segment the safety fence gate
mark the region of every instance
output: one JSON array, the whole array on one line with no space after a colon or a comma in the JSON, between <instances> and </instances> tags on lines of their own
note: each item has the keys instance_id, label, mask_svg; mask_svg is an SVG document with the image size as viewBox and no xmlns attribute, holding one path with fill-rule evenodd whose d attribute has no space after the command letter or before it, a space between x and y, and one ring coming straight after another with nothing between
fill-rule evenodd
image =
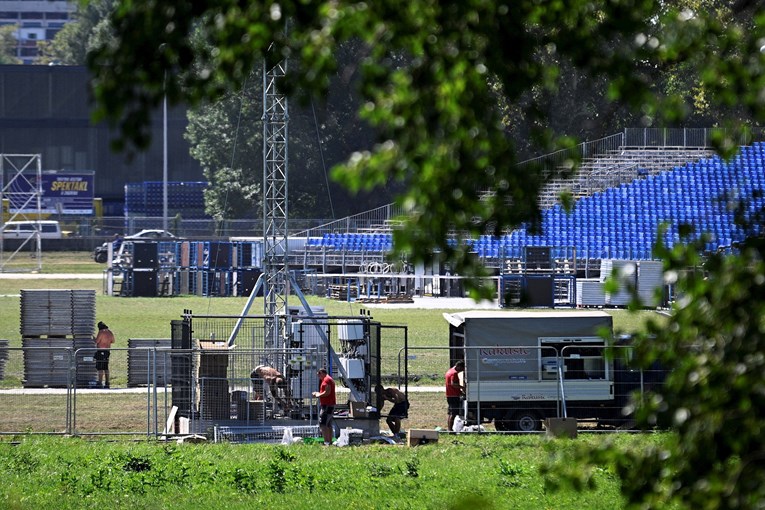
<instances>
[{"instance_id":1,"label":"safety fence gate","mask_svg":"<svg viewBox=\"0 0 765 510\"><path fill-rule=\"evenodd\" d=\"M168 397L169 368L171 355L168 348L156 348L110 349L109 370L112 382L110 389L103 389L98 383L94 348L52 347L14 347L0 346L0 408L12 411L0 413L0 434L100 434L141 436L162 434L171 407Z\"/></svg>"}]
</instances>

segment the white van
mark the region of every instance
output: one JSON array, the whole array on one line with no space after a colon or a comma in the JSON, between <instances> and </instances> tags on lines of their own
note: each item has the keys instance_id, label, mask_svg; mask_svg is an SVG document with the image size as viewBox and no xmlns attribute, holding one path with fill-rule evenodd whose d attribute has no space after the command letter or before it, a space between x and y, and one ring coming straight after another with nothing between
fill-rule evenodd
<instances>
[{"instance_id":1,"label":"white van","mask_svg":"<svg viewBox=\"0 0 765 510\"><path fill-rule=\"evenodd\" d=\"M59 222L51 220L43 220L33 221L11 221L1 224L3 239L27 239L33 236L35 230L39 231L41 239L62 239L62 233Z\"/></svg>"}]
</instances>

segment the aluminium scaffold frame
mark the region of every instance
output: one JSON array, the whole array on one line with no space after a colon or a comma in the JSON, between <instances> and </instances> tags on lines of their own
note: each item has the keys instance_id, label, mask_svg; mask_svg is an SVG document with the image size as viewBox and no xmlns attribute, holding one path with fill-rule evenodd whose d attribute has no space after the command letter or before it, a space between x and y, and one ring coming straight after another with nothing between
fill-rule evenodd
<instances>
[{"instance_id":1,"label":"aluminium scaffold frame","mask_svg":"<svg viewBox=\"0 0 765 510\"><path fill-rule=\"evenodd\" d=\"M42 198L42 177L41 154L0 154L0 204L3 204L2 219L0 219L0 232L4 232L6 228L6 212L3 207L7 198L8 203L8 221L41 220ZM31 264L21 263L13 267L13 271L41 271L42 265L40 230L34 230L25 237L19 239L19 244L7 254L5 243L5 235L0 235L0 272L7 271L13 261L26 262L18 255L26 248L31 248L31 256L28 260Z\"/></svg>"}]
</instances>

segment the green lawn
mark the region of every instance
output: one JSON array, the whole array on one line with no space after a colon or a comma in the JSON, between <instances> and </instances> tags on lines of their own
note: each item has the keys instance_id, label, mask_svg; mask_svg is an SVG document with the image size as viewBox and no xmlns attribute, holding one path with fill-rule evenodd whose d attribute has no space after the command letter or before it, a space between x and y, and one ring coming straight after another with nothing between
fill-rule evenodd
<instances>
[{"instance_id":1,"label":"green lawn","mask_svg":"<svg viewBox=\"0 0 765 510\"><path fill-rule=\"evenodd\" d=\"M90 252L42 251L42 266L41 273L47 274L58 273L101 273L106 266L103 264L95 263ZM20 268L30 268L35 261L28 249L14 254L12 251L6 251L3 258L5 262L9 263L9 269Z\"/></svg>"},{"instance_id":2,"label":"green lawn","mask_svg":"<svg viewBox=\"0 0 765 510\"><path fill-rule=\"evenodd\" d=\"M177 445L172 443L87 441L70 438L23 437L19 444L0 441L0 507L16 509L154 509L218 508L235 509L270 508L317 509L445 509L614 510L624 507L618 480L607 465L594 474L595 487L578 492L568 489L554 491L547 489L540 469L547 461L577 444L610 440L619 445L640 448L664 439L662 434L613 436L591 435L572 440L548 440L541 436L440 435L438 443L415 447L379 445L340 448L301 444L286 447L260 444L233 445L229 444Z\"/></svg>"},{"instance_id":3,"label":"green lawn","mask_svg":"<svg viewBox=\"0 0 765 510\"><path fill-rule=\"evenodd\" d=\"M306 509L567 509L610 510L624 508L619 482L608 465L595 473L595 486L582 492L548 490L540 469L547 461L577 444L607 441L639 449L668 437L664 434L597 435L584 433L574 441L541 436L441 435L438 443L416 447L376 445L342 448L297 444L287 448L261 444L233 445L229 444L181 445L142 441L115 441L36 436L0 436L0 508L22 509L155 508L172 509L201 508L246 509L264 507ZM9 280L0 278L0 338L8 338L13 346L20 346L18 291L27 288L96 289L97 317L115 330L119 347L127 347L127 338L170 338L170 320L178 319L185 308L197 314L236 315L242 310L246 298L214 298L191 296L164 298L121 298L102 295L102 280ZM106 431L145 430L145 394L77 393L77 429ZM407 326L411 346L446 345L448 329L441 310L373 308L372 317L383 324ZM410 418L404 422L404 429L445 426L445 405L441 393L411 393ZM6 406L17 410L3 418L19 431L32 426L14 422L18 416L38 416L48 408L54 415L64 417L63 399L47 395L20 398L8 394ZM639 331L649 317L661 317L651 311L632 314L622 310L609 310L619 331ZM310 304L323 306L330 315L356 316L363 307L359 304L309 297ZM51 268L58 259L57 272L74 271L82 254L51 258ZM115 385L125 384L124 357L116 354L113 369ZM382 345L383 355L394 358L401 344L400 332ZM445 365L445 351L437 351L432 369L439 385ZM90 261L87 272L102 272L103 266ZM250 313L261 313L263 300L257 300ZM47 425L55 433L62 425L54 420ZM36 412L25 412L18 406L32 406Z\"/></svg>"},{"instance_id":4,"label":"green lawn","mask_svg":"<svg viewBox=\"0 0 765 510\"><path fill-rule=\"evenodd\" d=\"M214 297L184 296L149 298L143 297L116 297L103 295L103 279L6 279L0 273L0 338L8 339L12 347L21 347L19 293L21 289L93 289L96 293L96 317L110 326L117 339L116 348L126 348L129 338L171 338L170 322L180 318L184 310L189 309L197 315L236 315L241 313L247 299L242 297ZM384 325L407 326L409 347L447 346L448 328L442 312L455 310L399 308L401 309L371 308L372 318ZM102 272L105 266L89 259L89 252L53 252L44 254L43 273L73 271L82 263L90 274ZM419 375L432 378L419 383L439 383L448 361L446 350L437 350L426 354L416 350ZM399 350L404 346L403 330L386 330L382 345L383 373L395 373L398 369ZM664 320L662 316L650 311L630 313L625 310L606 310L613 315L616 331L638 331L649 317ZM332 316L358 316L364 306L358 303L332 300L308 295L309 304L323 307ZM124 384L126 380L124 357L115 359L112 369L115 384ZM261 314L264 308L263 299L259 297L251 307L250 314ZM295 295L289 298L290 305L300 303Z\"/></svg>"}]
</instances>

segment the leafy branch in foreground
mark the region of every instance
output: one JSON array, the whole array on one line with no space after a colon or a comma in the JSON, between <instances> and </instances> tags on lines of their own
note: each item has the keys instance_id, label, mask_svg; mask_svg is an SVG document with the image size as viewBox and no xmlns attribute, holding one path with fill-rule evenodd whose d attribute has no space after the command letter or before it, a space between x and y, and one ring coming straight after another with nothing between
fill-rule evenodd
<instances>
[{"instance_id":1,"label":"leafy branch in foreground","mask_svg":"<svg viewBox=\"0 0 765 510\"><path fill-rule=\"evenodd\" d=\"M475 275L481 267L466 250L452 250L449 239L454 231L470 236L498 232L524 224L538 228L540 216L538 194L545 182L567 169L518 166L518 142L510 136L515 121L524 123L524 146L538 155L571 145L571 139L550 130L548 106L574 72L598 83L605 101L635 111L644 125L677 125L699 104L720 106L719 126L727 119L765 119L761 90L765 81L765 57L761 51L765 20L748 1L725 7L712 0L696 1L697 11L673 9L660 0L576 0L560 2L474 0L454 2L419 0L375 2L301 0L272 2L120 0L109 20L115 37L89 53L88 64L94 75L95 120L107 120L119 129L118 148L145 147L149 142L150 113L165 97L170 104L198 105L241 89L256 64L265 58L269 66L287 58L290 68L281 88L298 99L326 96L335 77L348 71L338 67L337 49L347 41L363 41L368 50L353 64L358 70L359 116L371 125L379 137L375 145L355 152L333 174L353 191L395 184L403 190L396 201L407 211L403 230L396 235L394 249L412 262L429 261L439 252L460 275ZM717 140L720 151L729 156L736 148L735 130ZM687 78L658 89L664 72L675 69Z\"/></svg>"},{"instance_id":2,"label":"leafy branch in foreground","mask_svg":"<svg viewBox=\"0 0 765 510\"><path fill-rule=\"evenodd\" d=\"M735 255L702 252L703 240L670 250L662 246L657 249L666 262L666 270L676 289L677 299L668 324L648 323L646 332L637 339L636 356L643 369L656 362L671 370L664 386L655 390L652 396L636 408L637 421L645 427L670 427L674 434L666 443L640 451L628 451L612 448L607 444L594 449L580 449L568 459L558 459L547 467L551 487L563 483L579 488L591 486L594 466L610 465L622 481L622 491L632 508L664 508L671 506L693 509L760 509L765 502L765 315L765 237L760 233L763 212L740 204L737 215L739 224L751 233Z\"/></svg>"}]
</instances>

